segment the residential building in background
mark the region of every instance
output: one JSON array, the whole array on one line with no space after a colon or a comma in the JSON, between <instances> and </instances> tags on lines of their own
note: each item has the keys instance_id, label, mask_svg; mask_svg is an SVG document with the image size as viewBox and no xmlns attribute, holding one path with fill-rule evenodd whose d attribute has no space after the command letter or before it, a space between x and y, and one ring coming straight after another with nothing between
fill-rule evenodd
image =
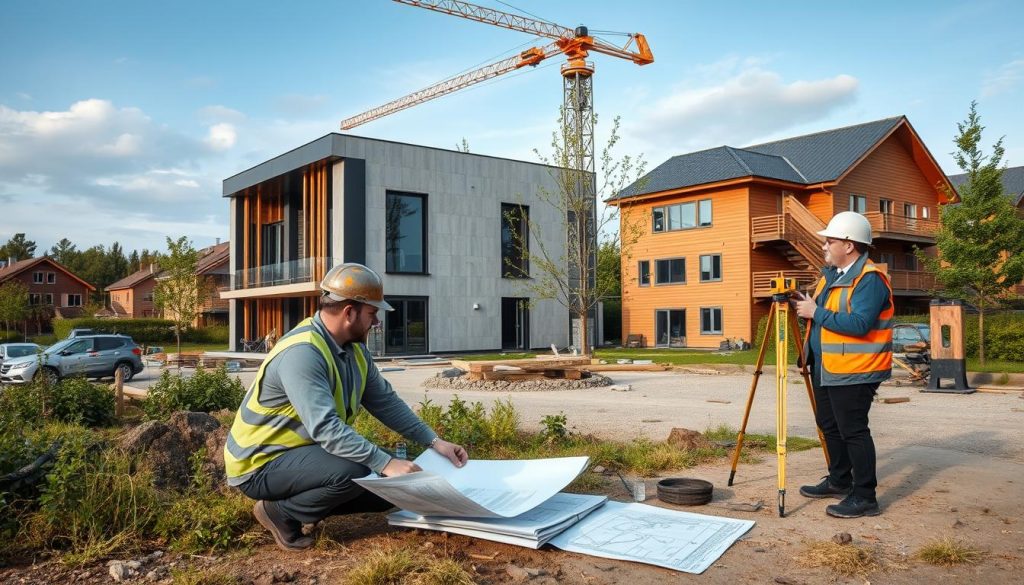
<instances>
[{"instance_id":1,"label":"residential building in background","mask_svg":"<svg viewBox=\"0 0 1024 585\"><path fill-rule=\"evenodd\" d=\"M28 330L40 333L49 329L53 318L73 318L83 316L83 307L89 302L89 294L96 288L80 278L58 262L46 256L5 263L0 271L0 284L14 279L25 285L28 291L31 313Z\"/></svg>"},{"instance_id":2,"label":"residential building in background","mask_svg":"<svg viewBox=\"0 0 1024 585\"><path fill-rule=\"evenodd\" d=\"M155 308L154 297L154 291L156 283L156 277L159 273L159 266L155 264L151 264L113 283L105 288L109 296L109 308L101 315L116 318L151 318L159 316L159 311Z\"/></svg>"},{"instance_id":3,"label":"residential building in background","mask_svg":"<svg viewBox=\"0 0 1024 585\"><path fill-rule=\"evenodd\" d=\"M823 261L820 236L816 235L836 212L851 210L864 214L871 223L875 242L869 256L887 270L893 286L897 313L926 313L929 292L935 288L934 275L921 269L914 251L917 247L934 256L940 205L956 200L956 191L906 118L901 116L743 148L724 146L671 158L607 202L620 208L622 225L639 225L642 236L622 253L623 337L642 334L644 345L655 347L719 347L722 340L754 341L759 320L770 311L770 279L781 276L795 278L803 289L817 281Z\"/></svg>"},{"instance_id":4,"label":"residential building in background","mask_svg":"<svg viewBox=\"0 0 1024 585\"><path fill-rule=\"evenodd\" d=\"M205 299L196 318L194 325L200 327L229 325L229 301L220 297L220 293L230 289L230 242L219 242L215 245L199 250L200 257L197 263L196 273L198 278L202 279L205 293Z\"/></svg>"},{"instance_id":5,"label":"residential building in background","mask_svg":"<svg viewBox=\"0 0 1024 585\"><path fill-rule=\"evenodd\" d=\"M515 242L527 238L531 252L543 245L553 257L565 257L565 222L554 207L540 202L538 191L557 192L553 168L539 164L333 133L225 179L222 190L230 205L230 287L220 297L230 301L230 347L238 350L239 340L281 335L315 312L319 296L319 281L330 267L345 262L361 262L383 275L386 299L396 310L382 315L383 327L370 336L369 347L377 354L420 354L446 351L520 349L568 345L569 321L568 311L555 301L530 298L518 273L536 273Z\"/></svg>"}]
</instances>

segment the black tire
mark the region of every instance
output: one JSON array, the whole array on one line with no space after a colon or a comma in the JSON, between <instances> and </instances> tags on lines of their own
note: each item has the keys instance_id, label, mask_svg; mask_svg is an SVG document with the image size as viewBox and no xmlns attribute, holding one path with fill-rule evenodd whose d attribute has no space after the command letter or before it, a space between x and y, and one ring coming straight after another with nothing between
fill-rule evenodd
<instances>
[{"instance_id":1,"label":"black tire","mask_svg":"<svg viewBox=\"0 0 1024 585\"><path fill-rule=\"evenodd\" d=\"M704 480L688 478L668 478L659 481L657 485L658 498L665 502L680 505L702 505L712 501L713 485L709 482Z\"/></svg>"},{"instance_id":2,"label":"black tire","mask_svg":"<svg viewBox=\"0 0 1024 585\"><path fill-rule=\"evenodd\" d=\"M129 362L119 362L115 367L114 374L115 378L118 370L122 371L123 375L123 382L127 382L131 380L134 375L134 370L132 366Z\"/></svg>"}]
</instances>

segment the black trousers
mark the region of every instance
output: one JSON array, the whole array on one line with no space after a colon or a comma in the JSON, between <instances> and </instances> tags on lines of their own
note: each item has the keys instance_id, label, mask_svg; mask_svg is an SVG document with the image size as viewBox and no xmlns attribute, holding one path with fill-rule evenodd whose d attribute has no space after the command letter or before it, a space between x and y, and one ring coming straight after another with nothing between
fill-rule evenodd
<instances>
[{"instance_id":1,"label":"black trousers","mask_svg":"<svg viewBox=\"0 0 1024 585\"><path fill-rule=\"evenodd\" d=\"M840 487L853 486L854 495L874 500L877 483L875 448L869 427L868 414L879 383L839 386L818 386L817 376L811 376L816 404L816 422L823 433L830 461L829 480L833 485Z\"/></svg>"},{"instance_id":2,"label":"black trousers","mask_svg":"<svg viewBox=\"0 0 1024 585\"><path fill-rule=\"evenodd\" d=\"M287 518L303 523L314 523L328 516L367 512L379 512L391 509L394 505L365 490L353 482L353 478L362 478L369 474L369 469L362 465L330 454L318 445L309 445L287 451L262 467L247 481L237 487L251 499L272 501Z\"/></svg>"}]
</instances>

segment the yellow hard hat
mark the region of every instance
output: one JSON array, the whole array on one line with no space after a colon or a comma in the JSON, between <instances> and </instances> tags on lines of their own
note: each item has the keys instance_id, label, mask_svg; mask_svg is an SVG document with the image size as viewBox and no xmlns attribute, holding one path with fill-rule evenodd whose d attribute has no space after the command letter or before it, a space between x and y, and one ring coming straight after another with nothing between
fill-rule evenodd
<instances>
[{"instance_id":1,"label":"yellow hard hat","mask_svg":"<svg viewBox=\"0 0 1024 585\"><path fill-rule=\"evenodd\" d=\"M336 301L351 300L373 306L385 311L392 311L393 307L384 300L383 293L383 281L378 274L364 265L356 263L346 263L335 266L327 272L320 285L323 295Z\"/></svg>"}]
</instances>

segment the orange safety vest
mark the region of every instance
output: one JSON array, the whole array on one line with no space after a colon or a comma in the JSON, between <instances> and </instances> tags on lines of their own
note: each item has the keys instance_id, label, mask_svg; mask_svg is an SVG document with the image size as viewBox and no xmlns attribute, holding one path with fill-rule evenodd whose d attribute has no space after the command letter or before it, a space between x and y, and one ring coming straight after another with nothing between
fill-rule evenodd
<instances>
[{"instance_id":1,"label":"orange safety vest","mask_svg":"<svg viewBox=\"0 0 1024 585\"><path fill-rule=\"evenodd\" d=\"M870 272L877 273L883 280L888 291L888 302L879 315L871 329L863 337L841 333L822 327L820 337L820 348L822 368L820 374L822 386L850 385L880 382L890 378L892 365L892 320L894 313L893 293L888 276L869 259L865 259L861 270L850 283L833 284L823 305L826 310L839 313L850 313L853 293L862 278ZM813 296L815 302L826 286L824 275L819 281ZM805 338L805 348L809 342L811 327L807 327Z\"/></svg>"}]
</instances>

